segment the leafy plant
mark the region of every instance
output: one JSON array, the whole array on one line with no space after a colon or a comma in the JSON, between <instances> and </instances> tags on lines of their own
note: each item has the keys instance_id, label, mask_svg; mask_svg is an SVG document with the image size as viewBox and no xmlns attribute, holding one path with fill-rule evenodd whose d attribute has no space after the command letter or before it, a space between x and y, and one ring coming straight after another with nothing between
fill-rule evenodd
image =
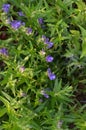
<instances>
[{"instance_id":1,"label":"leafy plant","mask_svg":"<svg viewBox=\"0 0 86 130\"><path fill-rule=\"evenodd\" d=\"M86 62L86 44L86 29L85 25L86 21L85 17L86 13L86 2L81 0L28 0L1 0L0 3L0 66L0 130L63 130L86 130L86 114L85 110L86 96Z\"/></svg>"}]
</instances>

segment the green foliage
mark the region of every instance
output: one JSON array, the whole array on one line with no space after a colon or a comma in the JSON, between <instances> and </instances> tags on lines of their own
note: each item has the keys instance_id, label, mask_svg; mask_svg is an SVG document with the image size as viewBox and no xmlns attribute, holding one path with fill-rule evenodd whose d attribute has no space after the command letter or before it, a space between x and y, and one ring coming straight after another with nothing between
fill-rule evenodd
<instances>
[{"instance_id":1,"label":"green foliage","mask_svg":"<svg viewBox=\"0 0 86 130\"><path fill-rule=\"evenodd\" d=\"M85 106L86 100L86 41L86 2L83 0L0 0L0 130L86 130L86 104ZM22 21L22 25L16 29L11 25L14 20ZM11 5L9 10L6 14L1 6L8 3ZM49 55L54 57L53 61L49 63L45 58ZM2 54L2 48L7 49L8 53L4 52ZM19 11L23 11L23 16L19 16ZM51 43L54 45L50 48L46 47ZM43 35L50 39L43 39ZM50 73L46 70L51 69ZM50 79L52 75L53 80ZM42 17L42 23L40 22ZM28 30L28 28L33 30Z\"/></svg>"}]
</instances>

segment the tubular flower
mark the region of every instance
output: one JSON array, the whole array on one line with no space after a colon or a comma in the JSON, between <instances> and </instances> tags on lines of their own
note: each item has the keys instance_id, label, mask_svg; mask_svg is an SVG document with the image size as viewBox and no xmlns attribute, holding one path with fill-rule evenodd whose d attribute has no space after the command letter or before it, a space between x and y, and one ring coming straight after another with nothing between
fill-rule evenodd
<instances>
[{"instance_id":1,"label":"tubular flower","mask_svg":"<svg viewBox=\"0 0 86 130\"><path fill-rule=\"evenodd\" d=\"M5 13L8 13L10 8L10 4L3 4L2 9Z\"/></svg>"},{"instance_id":2,"label":"tubular flower","mask_svg":"<svg viewBox=\"0 0 86 130\"><path fill-rule=\"evenodd\" d=\"M44 42L44 44L47 44L47 48L49 49L53 47L53 42L49 41L49 37L48 39L45 35L42 35L42 39Z\"/></svg>"},{"instance_id":3,"label":"tubular flower","mask_svg":"<svg viewBox=\"0 0 86 130\"><path fill-rule=\"evenodd\" d=\"M28 27L30 28L27 28L27 33L30 34L32 33L32 28Z\"/></svg>"},{"instance_id":4,"label":"tubular flower","mask_svg":"<svg viewBox=\"0 0 86 130\"><path fill-rule=\"evenodd\" d=\"M49 49L53 47L53 42L48 42L47 45L48 45L47 48Z\"/></svg>"},{"instance_id":5,"label":"tubular flower","mask_svg":"<svg viewBox=\"0 0 86 130\"><path fill-rule=\"evenodd\" d=\"M22 11L19 11L18 14L20 16L25 16Z\"/></svg>"},{"instance_id":6,"label":"tubular flower","mask_svg":"<svg viewBox=\"0 0 86 130\"><path fill-rule=\"evenodd\" d=\"M55 80L56 76L54 73L52 73L50 68L49 67L47 71L49 79L51 80Z\"/></svg>"},{"instance_id":7,"label":"tubular flower","mask_svg":"<svg viewBox=\"0 0 86 130\"><path fill-rule=\"evenodd\" d=\"M45 98L49 98L49 95L43 90L42 89L41 93Z\"/></svg>"}]
</instances>

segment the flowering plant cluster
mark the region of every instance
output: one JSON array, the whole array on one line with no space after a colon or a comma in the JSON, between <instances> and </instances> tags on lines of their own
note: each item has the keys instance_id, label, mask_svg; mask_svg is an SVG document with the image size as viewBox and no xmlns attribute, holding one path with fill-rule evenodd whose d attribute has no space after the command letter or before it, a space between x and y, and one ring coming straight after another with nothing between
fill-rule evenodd
<instances>
[{"instance_id":1,"label":"flowering plant cluster","mask_svg":"<svg viewBox=\"0 0 86 130\"><path fill-rule=\"evenodd\" d=\"M85 15L86 1L72 0L1 0L0 3L0 130L86 130L86 86L86 79L85 81L86 73L86 47L85 43L86 39Z\"/></svg>"},{"instance_id":2,"label":"flowering plant cluster","mask_svg":"<svg viewBox=\"0 0 86 130\"><path fill-rule=\"evenodd\" d=\"M12 21L9 21L9 23L11 26L14 29L16 30L16 29L19 29L21 26L25 26L25 22L23 22L19 20L12 20ZM53 43L49 41L49 38L46 38L46 36L43 35L42 38L45 44L47 44L47 47L48 49L52 48L53 45ZM10 4L3 4L2 8L3 12L8 13L10 9L11 5ZM46 60L47 62L52 62L54 58L53 57L49 55L46 57ZM54 80L57 77L52 73L51 75L48 71L48 76L49 76L50 80ZM44 21L43 18L38 18L38 21L40 25L43 25L44 24ZM30 34L32 33L32 28L29 27L26 28L27 29L27 33ZM18 12L18 15L22 17L22 16L25 16L22 11ZM2 54L5 54L5 55L7 54L6 49L2 48ZM52 78L52 76L54 77ZM53 75L54 75L54 76Z\"/></svg>"}]
</instances>

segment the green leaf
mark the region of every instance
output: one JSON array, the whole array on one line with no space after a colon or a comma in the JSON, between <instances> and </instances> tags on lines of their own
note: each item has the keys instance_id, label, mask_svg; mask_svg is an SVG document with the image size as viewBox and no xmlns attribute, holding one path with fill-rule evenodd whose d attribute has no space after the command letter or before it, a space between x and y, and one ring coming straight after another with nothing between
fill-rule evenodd
<instances>
[{"instance_id":1,"label":"green leaf","mask_svg":"<svg viewBox=\"0 0 86 130\"><path fill-rule=\"evenodd\" d=\"M56 79L55 82L53 91L55 92L55 93L60 91L61 89L62 80L58 81L58 79Z\"/></svg>"},{"instance_id":2,"label":"green leaf","mask_svg":"<svg viewBox=\"0 0 86 130\"><path fill-rule=\"evenodd\" d=\"M79 25L80 29L81 29L82 39L82 52L80 58L84 58L82 57L86 56L86 31L83 27Z\"/></svg>"},{"instance_id":3,"label":"green leaf","mask_svg":"<svg viewBox=\"0 0 86 130\"><path fill-rule=\"evenodd\" d=\"M11 110L10 105L9 101L4 98L5 97L0 96L0 100L3 102L6 107L8 112L10 112L10 108Z\"/></svg>"},{"instance_id":4,"label":"green leaf","mask_svg":"<svg viewBox=\"0 0 86 130\"><path fill-rule=\"evenodd\" d=\"M35 112L39 113L42 109L43 110L46 104L46 103L45 101L42 105L38 106L35 110Z\"/></svg>"},{"instance_id":5,"label":"green leaf","mask_svg":"<svg viewBox=\"0 0 86 130\"><path fill-rule=\"evenodd\" d=\"M2 117L7 111L7 109L2 107L0 107L0 117Z\"/></svg>"}]
</instances>

